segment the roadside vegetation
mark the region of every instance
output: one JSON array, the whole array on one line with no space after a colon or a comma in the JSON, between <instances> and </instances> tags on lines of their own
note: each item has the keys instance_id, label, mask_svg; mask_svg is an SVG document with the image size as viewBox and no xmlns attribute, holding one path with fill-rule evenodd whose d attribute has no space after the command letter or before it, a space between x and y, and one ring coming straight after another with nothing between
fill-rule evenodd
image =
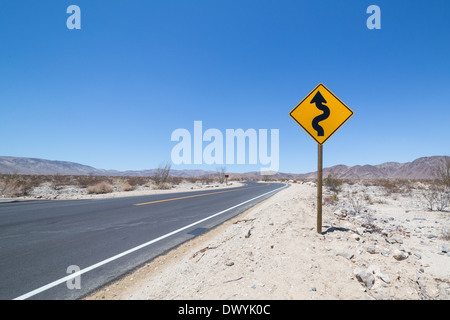
<instances>
[{"instance_id":1,"label":"roadside vegetation","mask_svg":"<svg viewBox=\"0 0 450 320\"><path fill-rule=\"evenodd\" d=\"M436 168L434 179L425 180L421 179L343 179L332 173L328 174L323 180L324 190L323 198L326 205L332 205L346 201L353 212L360 214L369 206L373 204L384 204L387 198L395 200L401 197L411 197L425 208L432 211L447 211L450 207L450 162L448 158ZM86 175L64 175L60 174L48 175L24 175L15 173L7 174L0 174L0 197L9 197L32 196L34 188L46 187L60 193L66 188L74 187L80 189L83 194L102 194L114 192L124 192L147 189L154 190L166 190L183 183L206 185L221 184L225 182L226 167L217 168L216 173L195 177L175 177L170 175L171 167L169 163L160 165L152 176L108 176ZM301 183L311 183L315 186L315 180L285 179L277 179L273 176L263 176L254 180L276 182ZM376 197L367 190L374 187L385 197ZM239 181L244 179L236 178L231 174L229 180Z\"/></svg>"},{"instance_id":2,"label":"roadside vegetation","mask_svg":"<svg viewBox=\"0 0 450 320\"><path fill-rule=\"evenodd\" d=\"M167 190L183 183L206 185L220 185L221 178L215 174L211 174L198 177L176 177L170 176L170 165L165 164L159 167L157 171L151 176L108 176L86 175L64 175L60 174L50 175L28 175L12 173L10 174L0 174L0 197L7 198L11 198L29 196L33 196L33 190L36 188L47 188L54 191L55 194L62 193L69 188L76 188L81 190L81 194L103 194L115 192L126 192L136 190Z\"/></svg>"}]
</instances>

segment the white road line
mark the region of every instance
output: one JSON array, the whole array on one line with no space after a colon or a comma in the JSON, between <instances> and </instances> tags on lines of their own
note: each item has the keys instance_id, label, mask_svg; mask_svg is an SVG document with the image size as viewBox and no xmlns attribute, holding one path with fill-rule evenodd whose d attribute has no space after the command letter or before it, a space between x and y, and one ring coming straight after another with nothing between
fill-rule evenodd
<instances>
[{"instance_id":1,"label":"white road line","mask_svg":"<svg viewBox=\"0 0 450 320\"><path fill-rule=\"evenodd\" d=\"M212 215L198 221L154 239L109 258L76 272L52 282L48 284L29 292L18 297L12 300L24 300L49 289L67 281L99 267L122 257L145 247L155 243L159 241L186 229L220 215L247 203L271 193L275 192L284 188L288 185L286 183L284 186L268 192L258 196L234 206Z\"/></svg>"}]
</instances>

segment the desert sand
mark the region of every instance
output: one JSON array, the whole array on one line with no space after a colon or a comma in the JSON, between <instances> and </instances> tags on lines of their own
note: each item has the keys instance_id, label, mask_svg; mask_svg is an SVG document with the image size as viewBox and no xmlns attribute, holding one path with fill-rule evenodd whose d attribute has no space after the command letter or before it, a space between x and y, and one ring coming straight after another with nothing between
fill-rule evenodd
<instances>
[{"instance_id":1,"label":"desert sand","mask_svg":"<svg viewBox=\"0 0 450 320\"><path fill-rule=\"evenodd\" d=\"M356 184L350 185L344 184L334 201L330 201L334 192L324 190L323 224L322 235L316 232L316 188L313 182L292 183L287 188L236 217L151 261L127 275L89 295L84 299L126 300L157 299L291 299L314 300L337 299L341 300L388 299L400 300L421 299L450 299L450 263L449 244L450 212L429 211L419 189L403 193L389 193L381 187Z\"/></svg>"}]
</instances>

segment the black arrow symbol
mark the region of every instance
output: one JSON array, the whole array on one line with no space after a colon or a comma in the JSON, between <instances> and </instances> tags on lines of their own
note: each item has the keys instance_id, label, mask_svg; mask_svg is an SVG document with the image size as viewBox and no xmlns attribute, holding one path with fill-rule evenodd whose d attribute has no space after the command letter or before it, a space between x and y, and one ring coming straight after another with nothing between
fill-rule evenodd
<instances>
[{"instance_id":1,"label":"black arrow symbol","mask_svg":"<svg viewBox=\"0 0 450 320\"><path fill-rule=\"evenodd\" d=\"M322 114L316 117L312 120L312 125L313 129L317 131L318 136L324 136L324 132L323 128L318 123L328 118L330 114L330 109L323 103L327 103L327 102L318 90L314 97L311 101L310 103L315 103L317 108L323 112Z\"/></svg>"}]
</instances>

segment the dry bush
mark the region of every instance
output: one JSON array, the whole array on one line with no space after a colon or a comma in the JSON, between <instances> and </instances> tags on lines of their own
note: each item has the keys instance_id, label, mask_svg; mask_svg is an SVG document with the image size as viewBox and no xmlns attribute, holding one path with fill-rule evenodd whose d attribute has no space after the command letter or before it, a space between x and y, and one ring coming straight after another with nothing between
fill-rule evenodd
<instances>
[{"instance_id":1,"label":"dry bush","mask_svg":"<svg viewBox=\"0 0 450 320\"><path fill-rule=\"evenodd\" d=\"M200 179L202 184L210 184L214 182L214 176L212 175L206 174L208 175L204 175L200 177Z\"/></svg>"},{"instance_id":2,"label":"dry bush","mask_svg":"<svg viewBox=\"0 0 450 320\"><path fill-rule=\"evenodd\" d=\"M341 185L343 184L343 180L339 179L334 175L330 173L324 180L324 185L329 188L331 192L337 193L341 191Z\"/></svg>"},{"instance_id":3,"label":"dry bush","mask_svg":"<svg viewBox=\"0 0 450 320\"><path fill-rule=\"evenodd\" d=\"M185 177L181 179L183 180L182 181L189 183L196 183L197 179L196 177Z\"/></svg>"},{"instance_id":4,"label":"dry bush","mask_svg":"<svg viewBox=\"0 0 450 320\"><path fill-rule=\"evenodd\" d=\"M9 196L13 197L23 195L24 191L24 189L20 178L19 175L15 174L7 174L2 176L0 180L0 194L4 196Z\"/></svg>"},{"instance_id":5,"label":"dry bush","mask_svg":"<svg viewBox=\"0 0 450 320\"><path fill-rule=\"evenodd\" d=\"M354 193L347 192L346 196L349 202L351 207L355 213L360 214L362 210L366 207L366 195L358 192L354 192Z\"/></svg>"},{"instance_id":6,"label":"dry bush","mask_svg":"<svg viewBox=\"0 0 450 320\"><path fill-rule=\"evenodd\" d=\"M102 182L102 180L100 176L95 176L91 174L92 175L85 176L87 175L74 176L74 179L75 181L80 187L85 188L91 186L93 186Z\"/></svg>"},{"instance_id":7,"label":"dry bush","mask_svg":"<svg viewBox=\"0 0 450 320\"><path fill-rule=\"evenodd\" d=\"M108 183L104 181L101 182L94 185L90 186L87 187L86 190L88 194L100 194L111 193L113 190L113 186Z\"/></svg>"},{"instance_id":8,"label":"dry bush","mask_svg":"<svg viewBox=\"0 0 450 320\"><path fill-rule=\"evenodd\" d=\"M133 188L129 183L125 183L122 187L122 189L121 187L122 191L129 191L133 190Z\"/></svg>"},{"instance_id":9,"label":"dry bush","mask_svg":"<svg viewBox=\"0 0 450 320\"><path fill-rule=\"evenodd\" d=\"M171 188L171 185L167 183L161 183L154 185L152 189L155 190L166 190Z\"/></svg>"},{"instance_id":10,"label":"dry bush","mask_svg":"<svg viewBox=\"0 0 450 320\"><path fill-rule=\"evenodd\" d=\"M182 182L183 178L179 177L174 177L172 176L167 179L170 184L174 185L178 185Z\"/></svg>"},{"instance_id":11,"label":"dry bush","mask_svg":"<svg viewBox=\"0 0 450 320\"><path fill-rule=\"evenodd\" d=\"M450 202L450 194L449 189L444 185L434 184L432 183L428 190L423 190L422 194L426 202L427 208L432 211L435 210L439 211L443 211L449 206Z\"/></svg>"},{"instance_id":12,"label":"dry bush","mask_svg":"<svg viewBox=\"0 0 450 320\"><path fill-rule=\"evenodd\" d=\"M396 180L388 179L382 179L378 180L379 184L378 185L382 187L386 192L387 194L398 193L400 192L400 190L398 182Z\"/></svg>"},{"instance_id":13,"label":"dry bush","mask_svg":"<svg viewBox=\"0 0 450 320\"><path fill-rule=\"evenodd\" d=\"M325 197L323 201L325 205L335 205L339 200L337 193L334 193L330 196Z\"/></svg>"},{"instance_id":14,"label":"dry bush","mask_svg":"<svg viewBox=\"0 0 450 320\"><path fill-rule=\"evenodd\" d=\"M166 165L160 165L158 169L157 168L152 178L153 180L156 185L165 184L167 181L170 173L171 165L168 163L164 164Z\"/></svg>"},{"instance_id":15,"label":"dry bush","mask_svg":"<svg viewBox=\"0 0 450 320\"><path fill-rule=\"evenodd\" d=\"M57 174L51 176L47 176L47 181L50 182L51 187L55 190L57 190L64 186L71 185L74 183L71 175L62 175L57 173Z\"/></svg>"},{"instance_id":16,"label":"dry bush","mask_svg":"<svg viewBox=\"0 0 450 320\"><path fill-rule=\"evenodd\" d=\"M438 170L437 177L441 182L444 185L448 188L450 188L450 157L446 157L444 161L441 165L438 165L437 172Z\"/></svg>"},{"instance_id":17,"label":"dry bush","mask_svg":"<svg viewBox=\"0 0 450 320\"><path fill-rule=\"evenodd\" d=\"M126 177L127 183L133 187L147 184L149 182L149 178L148 177L144 177L136 176L134 177Z\"/></svg>"},{"instance_id":18,"label":"dry bush","mask_svg":"<svg viewBox=\"0 0 450 320\"><path fill-rule=\"evenodd\" d=\"M435 209L439 211L444 211L450 204L450 158L446 156L444 163L437 166L436 170L437 172L436 179L430 181L428 189L423 190L422 194L426 202L428 209L432 211Z\"/></svg>"},{"instance_id":19,"label":"dry bush","mask_svg":"<svg viewBox=\"0 0 450 320\"><path fill-rule=\"evenodd\" d=\"M367 204L372 205L374 203L372 198L371 198L369 194L364 194L363 198L364 200Z\"/></svg>"},{"instance_id":20,"label":"dry bush","mask_svg":"<svg viewBox=\"0 0 450 320\"><path fill-rule=\"evenodd\" d=\"M31 189L38 186L46 180L42 176L34 175L21 175L14 173L12 174L4 174L0 175L0 195L12 197L22 196L28 194Z\"/></svg>"},{"instance_id":21,"label":"dry bush","mask_svg":"<svg viewBox=\"0 0 450 320\"><path fill-rule=\"evenodd\" d=\"M225 182L226 178L225 179L226 172L226 168L225 166L221 166L223 167L216 168L218 180L220 184L223 184Z\"/></svg>"}]
</instances>

